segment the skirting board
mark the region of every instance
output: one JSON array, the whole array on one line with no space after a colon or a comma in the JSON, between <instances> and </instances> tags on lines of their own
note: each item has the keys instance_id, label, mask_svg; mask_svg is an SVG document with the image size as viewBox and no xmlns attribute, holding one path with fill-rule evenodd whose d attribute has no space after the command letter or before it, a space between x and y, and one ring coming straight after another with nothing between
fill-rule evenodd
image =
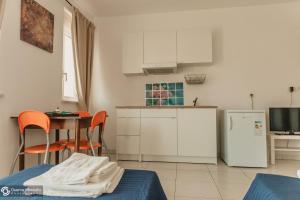
<instances>
[{"instance_id":1,"label":"skirting board","mask_svg":"<svg viewBox=\"0 0 300 200\"><path fill-rule=\"evenodd\" d=\"M156 156L146 155L142 155L142 157L141 161L152 161L171 162L175 162L194 163L200 163L213 164L217 164L217 157L192 157L174 156ZM118 154L118 160L132 160L139 161L139 155L132 155L122 154Z\"/></svg>"},{"instance_id":2,"label":"skirting board","mask_svg":"<svg viewBox=\"0 0 300 200\"><path fill-rule=\"evenodd\" d=\"M283 160L300 160L300 156L299 152L276 152L276 159Z\"/></svg>"}]
</instances>

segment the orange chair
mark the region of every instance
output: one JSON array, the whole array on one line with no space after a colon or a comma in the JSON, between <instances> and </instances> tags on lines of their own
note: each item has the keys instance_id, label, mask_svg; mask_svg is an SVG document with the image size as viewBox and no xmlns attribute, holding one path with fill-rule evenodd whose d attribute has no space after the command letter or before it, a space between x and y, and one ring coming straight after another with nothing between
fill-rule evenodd
<instances>
[{"instance_id":1,"label":"orange chair","mask_svg":"<svg viewBox=\"0 0 300 200\"><path fill-rule=\"evenodd\" d=\"M95 152L94 149L101 148L102 146L102 141L104 140L100 140L100 142L93 142L92 139L92 135L90 135L90 133L92 134L93 133L96 126L100 126L101 132L103 129L105 124L106 116L107 116L106 111L100 111L102 112L97 112L93 117L91 123L91 132L87 131L87 140L81 140L80 142L79 149L82 150L91 150L93 155L94 156L95 156ZM75 149L75 141L70 141L72 142L68 142L66 145L67 148L73 150Z\"/></svg>"},{"instance_id":2,"label":"orange chair","mask_svg":"<svg viewBox=\"0 0 300 200\"><path fill-rule=\"evenodd\" d=\"M38 154L39 161L40 163L40 154L45 153L44 164L46 164L48 159L48 154L52 152L56 152L64 149L65 147L64 146L57 143L51 144L50 143L49 137L50 131L50 121L49 117L45 114L41 112L37 111L25 111L19 114L18 121L19 127L21 140L21 144L14 160L11 167L10 174L12 174L15 166L15 164L20 154ZM29 147L25 147L24 152L21 152L25 144L24 145L24 140L25 128L29 126L36 126L43 129L46 134L47 143L45 144L38 145Z\"/></svg>"}]
</instances>

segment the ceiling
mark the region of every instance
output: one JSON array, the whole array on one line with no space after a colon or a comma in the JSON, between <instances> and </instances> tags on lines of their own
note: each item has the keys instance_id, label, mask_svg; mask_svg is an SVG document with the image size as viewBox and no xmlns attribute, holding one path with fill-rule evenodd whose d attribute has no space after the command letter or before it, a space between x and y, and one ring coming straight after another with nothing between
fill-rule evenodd
<instances>
[{"instance_id":1,"label":"ceiling","mask_svg":"<svg viewBox=\"0 0 300 200\"><path fill-rule=\"evenodd\" d=\"M98 17L127 15L156 13L169 12L190 10L203 9L223 8L230 7L260 5L291 2L294 1L300 1L300 0L71 0L75 5L80 6L83 10L88 11L93 15Z\"/></svg>"}]
</instances>

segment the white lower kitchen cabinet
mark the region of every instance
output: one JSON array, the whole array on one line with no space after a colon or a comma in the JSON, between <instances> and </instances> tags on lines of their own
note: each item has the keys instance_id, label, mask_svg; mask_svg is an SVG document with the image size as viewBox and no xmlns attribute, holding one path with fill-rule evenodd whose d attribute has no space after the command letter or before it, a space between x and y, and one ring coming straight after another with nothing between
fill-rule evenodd
<instances>
[{"instance_id":1,"label":"white lower kitchen cabinet","mask_svg":"<svg viewBox=\"0 0 300 200\"><path fill-rule=\"evenodd\" d=\"M139 155L140 150L139 146L140 142L139 143L140 137L138 136L117 136L117 153L120 154L138 155Z\"/></svg>"},{"instance_id":2,"label":"white lower kitchen cabinet","mask_svg":"<svg viewBox=\"0 0 300 200\"><path fill-rule=\"evenodd\" d=\"M172 117L168 118L141 118L141 154L144 155L163 155L163 156L167 155L176 156L177 154L177 122L176 117Z\"/></svg>"},{"instance_id":3,"label":"white lower kitchen cabinet","mask_svg":"<svg viewBox=\"0 0 300 200\"><path fill-rule=\"evenodd\" d=\"M181 106L183 107L163 108L153 108L143 107L137 108L123 107L117 108L117 159L122 160L157 161L176 162L205 163L217 163L216 114L216 107L211 106L201 107L193 107Z\"/></svg>"},{"instance_id":4,"label":"white lower kitchen cabinet","mask_svg":"<svg viewBox=\"0 0 300 200\"><path fill-rule=\"evenodd\" d=\"M140 135L140 118L118 118L117 121L117 135Z\"/></svg>"},{"instance_id":5,"label":"white lower kitchen cabinet","mask_svg":"<svg viewBox=\"0 0 300 200\"><path fill-rule=\"evenodd\" d=\"M192 109L178 109L177 113L178 117L178 155L181 156L208 157L206 158L216 158L217 153L217 149L216 142L217 144L216 131L216 109L203 109L199 110L190 108Z\"/></svg>"}]
</instances>

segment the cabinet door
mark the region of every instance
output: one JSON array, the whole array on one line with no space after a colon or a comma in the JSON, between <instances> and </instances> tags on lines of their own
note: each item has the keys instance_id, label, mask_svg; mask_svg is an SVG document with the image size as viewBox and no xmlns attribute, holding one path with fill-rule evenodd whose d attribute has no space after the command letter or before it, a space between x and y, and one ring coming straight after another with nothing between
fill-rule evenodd
<instances>
[{"instance_id":1,"label":"cabinet door","mask_svg":"<svg viewBox=\"0 0 300 200\"><path fill-rule=\"evenodd\" d=\"M177 121L175 117L173 118L141 118L141 150L142 154L153 155L177 155Z\"/></svg>"},{"instance_id":2,"label":"cabinet door","mask_svg":"<svg viewBox=\"0 0 300 200\"><path fill-rule=\"evenodd\" d=\"M199 109L193 108L195 109L178 109L178 152L180 156L193 156L216 157L217 155L217 150L216 127L216 109Z\"/></svg>"},{"instance_id":3,"label":"cabinet door","mask_svg":"<svg viewBox=\"0 0 300 200\"><path fill-rule=\"evenodd\" d=\"M177 32L177 59L178 63L208 63L212 62L212 35L211 31L207 30L181 30Z\"/></svg>"},{"instance_id":4,"label":"cabinet door","mask_svg":"<svg viewBox=\"0 0 300 200\"><path fill-rule=\"evenodd\" d=\"M139 141L140 137L138 136L117 136L117 153L122 154L139 154Z\"/></svg>"},{"instance_id":5,"label":"cabinet door","mask_svg":"<svg viewBox=\"0 0 300 200\"><path fill-rule=\"evenodd\" d=\"M117 121L117 135L140 135L140 118L118 118Z\"/></svg>"},{"instance_id":6,"label":"cabinet door","mask_svg":"<svg viewBox=\"0 0 300 200\"><path fill-rule=\"evenodd\" d=\"M161 63L159 64L168 63L176 63L176 32L174 31L163 31L159 32L144 32L144 64L150 64Z\"/></svg>"},{"instance_id":7,"label":"cabinet door","mask_svg":"<svg viewBox=\"0 0 300 200\"><path fill-rule=\"evenodd\" d=\"M123 56L122 54L123 59L122 70L124 74L142 74L143 72L142 68L143 62L143 34L142 32L138 32L136 33L129 33L124 36L123 41Z\"/></svg>"},{"instance_id":8,"label":"cabinet door","mask_svg":"<svg viewBox=\"0 0 300 200\"><path fill-rule=\"evenodd\" d=\"M140 111L141 113L140 109L117 109L117 117L120 118L139 118L140 116Z\"/></svg>"}]
</instances>

